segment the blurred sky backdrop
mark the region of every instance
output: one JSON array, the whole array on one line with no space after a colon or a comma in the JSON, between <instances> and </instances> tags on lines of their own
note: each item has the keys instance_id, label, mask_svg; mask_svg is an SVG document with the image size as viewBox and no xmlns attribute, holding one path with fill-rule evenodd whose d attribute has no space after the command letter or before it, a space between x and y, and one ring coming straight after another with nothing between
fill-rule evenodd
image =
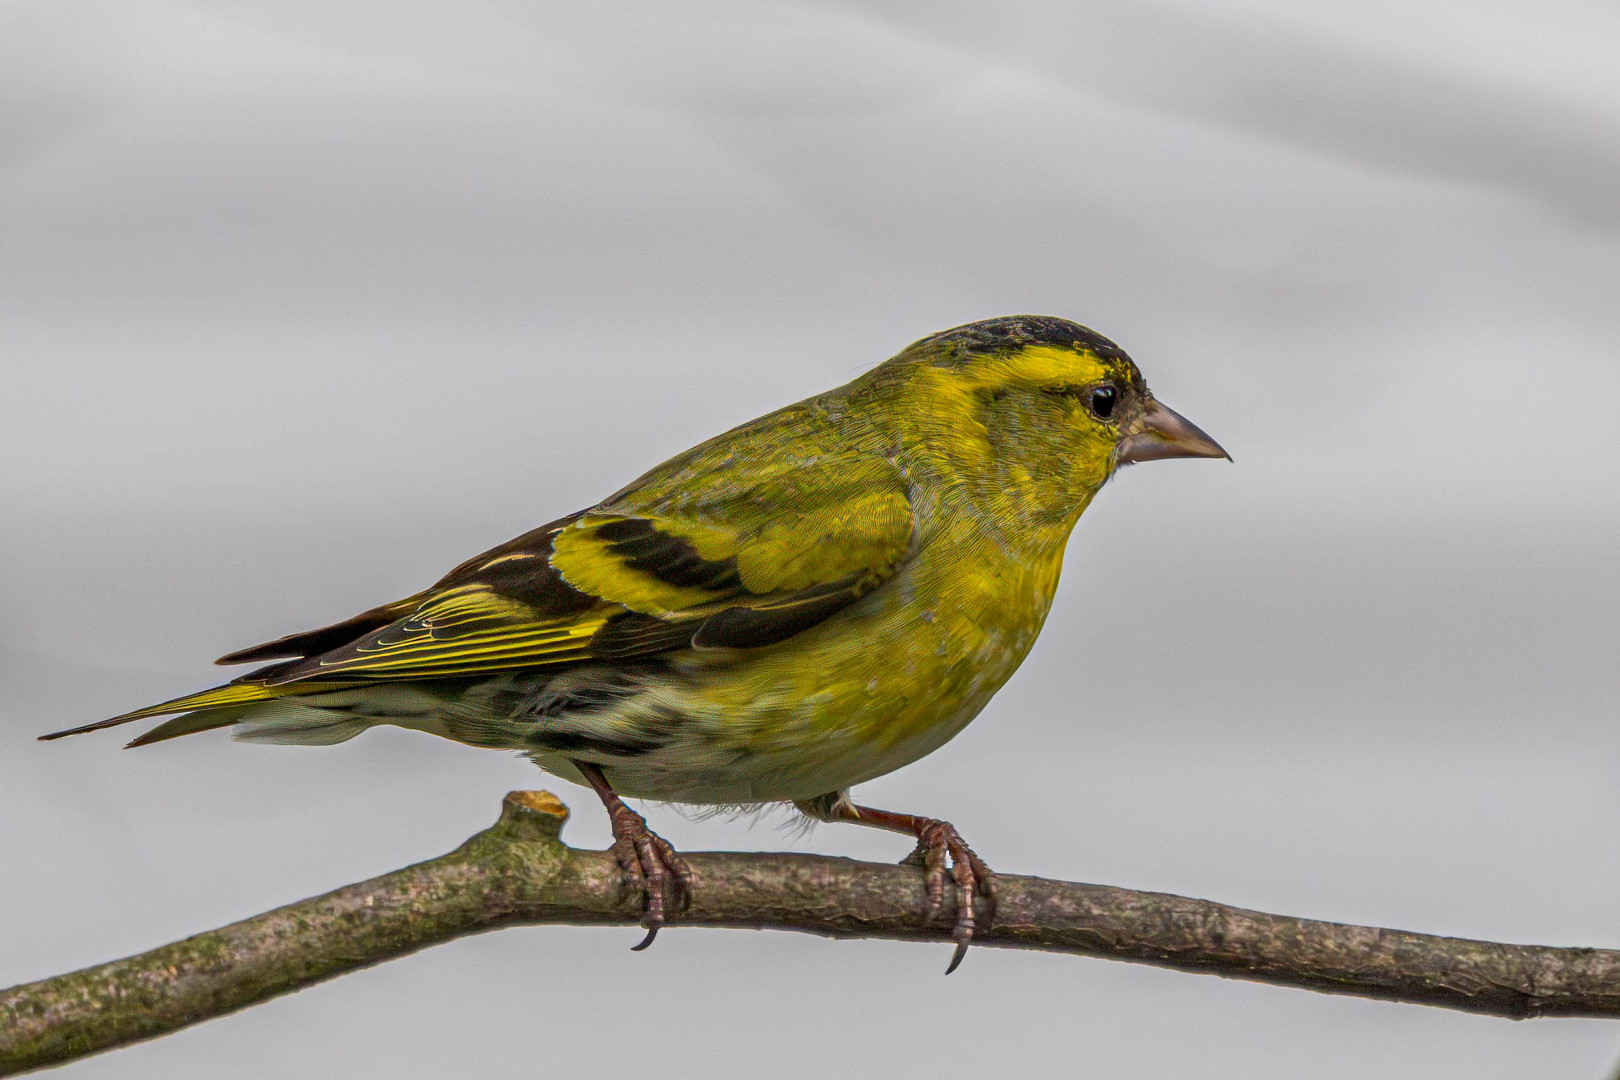
<instances>
[{"instance_id":1,"label":"blurred sky backdrop","mask_svg":"<svg viewBox=\"0 0 1620 1080\"><path fill-rule=\"evenodd\" d=\"M32 737L209 684L213 656L413 592L465 557L605 495L656 462L735 423L847 380L925 333L988 315L1034 311L1073 317L1122 342L1160 395L1231 448L1237 463L1174 462L1129 469L1078 526L1055 611L1026 667L964 734L927 760L860 789L870 803L951 818L995 868L1208 897L1283 913L1514 941L1620 947L1620 8L1591 1L885 3L150 2L7 0L0 26L0 985L108 960L448 850L493 820L505 790L546 785L574 805L573 843L605 846L608 826L594 798L512 757L389 729L328 749L243 746L218 733L125 754L122 731L46 745ZM64 1071L73 1078L629 1075L860 1078L918 1074L1363 1078L1600 1078L1620 1056L1620 1025L1567 1020L1522 1024L1057 956L979 949L946 980L948 948L677 929L635 956L636 929L535 928L464 940ZM655 806L652 824L682 848L794 848L898 860L903 839L834 825L800 839L771 823L695 822Z\"/></svg>"}]
</instances>

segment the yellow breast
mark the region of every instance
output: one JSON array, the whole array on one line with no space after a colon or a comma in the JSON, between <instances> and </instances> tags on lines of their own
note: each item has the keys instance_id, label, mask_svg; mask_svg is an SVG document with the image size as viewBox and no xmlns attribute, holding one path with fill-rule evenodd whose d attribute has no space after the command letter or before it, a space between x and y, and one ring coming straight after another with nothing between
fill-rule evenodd
<instances>
[{"instance_id":1,"label":"yellow breast","mask_svg":"<svg viewBox=\"0 0 1620 1080\"><path fill-rule=\"evenodd\" d=\"M747 773L748 799L800 799L838 790L897 769L936 749L964 727L1013 673L1029 651L1049 611L1061 568L1062 542L1008 550L964 523L958 535L941 535L884 587L821 625L752 657L694 658L694 689L685 706L717 753L700 752L707 769L729 758L731 773Z\"/></svg>"}]
</instances>

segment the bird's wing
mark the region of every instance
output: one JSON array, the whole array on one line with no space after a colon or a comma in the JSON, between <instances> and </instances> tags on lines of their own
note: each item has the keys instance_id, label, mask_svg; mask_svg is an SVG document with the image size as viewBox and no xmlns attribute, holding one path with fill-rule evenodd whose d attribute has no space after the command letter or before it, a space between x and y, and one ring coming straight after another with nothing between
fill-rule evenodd
<instances>
[{"instance_id":1,"label":"bird's wing","mask_svg":"<svg viewBox=\"0 0 1620 1080\"><path fill-rule=\"evenodd\" d=\"M233 654L222 663L292 657L245 678L267 688L314 680L429 679L600 659L625 659L684 648L756 648L783 641L846 607L890 577L912 546L912 515L904 479L891 463L875 456L803 462L744 479L734 467L696 484L688 461L678 476L653 474L605 504L541 528L465 563L426 592L342 623Z\"/></svg>"}]
</instances>

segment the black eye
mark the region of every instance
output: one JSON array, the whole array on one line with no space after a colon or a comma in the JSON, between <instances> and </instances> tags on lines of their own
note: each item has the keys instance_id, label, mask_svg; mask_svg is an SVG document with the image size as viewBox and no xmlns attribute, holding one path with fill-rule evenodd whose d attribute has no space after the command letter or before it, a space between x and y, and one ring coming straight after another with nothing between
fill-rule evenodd
<instances>
[{"instance_id":1,"label":"black eye","mask_svg":"<svg viewBox=\"0 0 1620 1080\"><path fill-rule=\"evenodd\" d=\"M1116 406L1117 392L1113 386L1104 385L1091 388L1085 392L1085 400L1088 408L1098 419L1107 420L1113 415Z\"/></svg>"}]
</instances>

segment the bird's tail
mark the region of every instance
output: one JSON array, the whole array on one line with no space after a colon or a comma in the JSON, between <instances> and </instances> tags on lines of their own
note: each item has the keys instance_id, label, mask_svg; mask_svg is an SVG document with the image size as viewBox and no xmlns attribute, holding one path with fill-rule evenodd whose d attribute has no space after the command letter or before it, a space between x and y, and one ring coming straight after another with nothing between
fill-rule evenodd
<instances>
[{"instance_id":1,"label":"bird's tail","mask_svg":"<svg viewBox=\"0 0 1620 1080\"><path fill-rule=\"evenodd\" d=\"M179 713L126 744L136 747L202 731L243 723L238 736L255 741L331 744L349 739L370 725L370 721L315 707L293 699L311 691L333 689L330 685L322 687L285 686L273 687L252 683L230 683L88 724L40 736L41 742L103 729L138 720Z\"/></svg>"}]
</instances>

